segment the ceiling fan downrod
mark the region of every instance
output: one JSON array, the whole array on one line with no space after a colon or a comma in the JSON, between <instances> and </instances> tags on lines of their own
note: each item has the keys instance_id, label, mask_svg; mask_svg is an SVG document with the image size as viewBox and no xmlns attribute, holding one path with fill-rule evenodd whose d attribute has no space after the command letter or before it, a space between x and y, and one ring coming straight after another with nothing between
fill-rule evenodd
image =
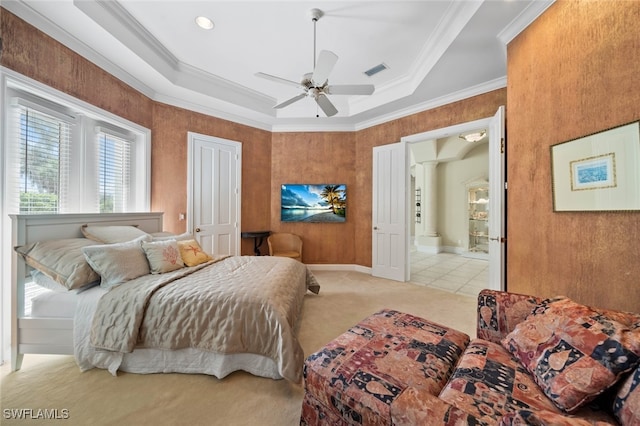
<instances>
[{"instance_id":1,"label":"ceiling fan downrod","mask_svg":"<svg viewBox=\"0 0 640 426\"><path fill-rule=\"evenodd\" d=\"M313 68L311 69L315 69L316 65L316 52L317 36L316 25L318 20L322 17L324 13L320 9L314 8L309 11L309 15L313 22Z\"/></svg>"}]
</instances>

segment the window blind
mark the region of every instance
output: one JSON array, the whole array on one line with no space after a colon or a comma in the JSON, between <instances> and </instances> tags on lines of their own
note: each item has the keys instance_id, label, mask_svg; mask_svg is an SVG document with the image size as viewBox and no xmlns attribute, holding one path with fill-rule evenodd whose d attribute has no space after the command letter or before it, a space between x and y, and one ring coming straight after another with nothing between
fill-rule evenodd
<instances>
[{"instance_id":1,"label":"window blind","mask_svg":"<svg viewBox=\"0 0 640 426\"><path fill-rule=\"evenodd\" d=\"M132 146L131 141L102 127L98 127L97 142L99 146L98 152L99 188L97 192L99 196L99 210L102 213L115 212L125 212L128 204L129 195L131 160L131 152Z\"/></svg>"},{"instance_id":2,"label":"window blind","mask_svg":"<svg viewBox=\"0 0 640 426\"><path fill-rule=\"evenodd\" d=\"M48 213L59 213L67 195L70 160L71 123L62 119L62 115L51 114L43 111L21 103L14 104L11 131L13 138L18 143L13 145L15 163L10 164L14 171L10 175L9 184L13 189L16 196L12 197L13 201L12 210L23 214Z\"/></svg>"}]
</instances>

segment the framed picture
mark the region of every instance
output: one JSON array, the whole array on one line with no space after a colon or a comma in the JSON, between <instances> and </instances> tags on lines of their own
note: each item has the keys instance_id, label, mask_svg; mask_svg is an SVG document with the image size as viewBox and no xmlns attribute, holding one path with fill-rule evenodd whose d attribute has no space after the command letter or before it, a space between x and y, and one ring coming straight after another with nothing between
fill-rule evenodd
<instances>
[{"instance_id":1,"label":"framed picture","mask_svg":"<svg viewBox=\"0 0 640 426\"><path fill-rule=\"evenodd\" d=\"M551 151L551 161L554 211L603 211L640 210L640 122L632 123L552 146Z\"/></svg>"},{"instance_id":2,"label":"framed picture","mask_svg":"<svg viewBox=\"0 0 640 426\"><path fill-rule=\"evenodd\" d=\"M342 223L346 222L347 195L346 185L342 184L283 184L281 187L281 222L333 223Z\"/></svg>"}]
</instances>

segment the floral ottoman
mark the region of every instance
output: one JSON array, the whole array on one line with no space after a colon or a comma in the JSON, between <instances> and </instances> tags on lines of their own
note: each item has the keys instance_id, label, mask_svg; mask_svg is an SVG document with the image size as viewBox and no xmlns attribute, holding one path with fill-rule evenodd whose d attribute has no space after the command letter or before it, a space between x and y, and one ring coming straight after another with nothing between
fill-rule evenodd
<instances>
[{"instance_id":1,"label":"floral ottoman","mask_svg":"<svg viewBox=\"0 0 640 426\"><path fill-rule=\"evenodd\" d=\"M415 392L437 396L447 382L461 354L469 343L469 336L461 332L412 315L392 310L383 310L368 317L328 344L318 352L308 357L304 365L305 393L302 410L301 424L306 425L330 424L335 425L374 425L391 424L392 406L402 404L400 397L405 389L410 388ZM408 397L412 394L408 392L402 397Z\"/></svg>"}]
</instances>

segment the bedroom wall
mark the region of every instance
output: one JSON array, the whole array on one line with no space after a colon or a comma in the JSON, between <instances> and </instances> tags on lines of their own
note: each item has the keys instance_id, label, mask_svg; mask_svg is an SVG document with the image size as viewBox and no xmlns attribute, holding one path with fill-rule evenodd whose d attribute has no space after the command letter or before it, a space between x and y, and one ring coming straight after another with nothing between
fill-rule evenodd
<instances>
[{"instance_id":1,"label":"bedroom wall","mask_svg":"<svg viewBox=\"0 0 640 426\"><path fill-rule=\"evenodd\" d=\"M0 20L3 49L0 64L6 67L56 89L148 128L151 127L153 101L37 29L4 9L0 9Z\"/></svg>"},{"instance_id":2,"label":"bedroom wall","mask_svg":"<svg viewBox=\"0 0 640 426\"><path fill-rule=\"evenodd\" d=\"M192 132L231 140L242 143L242 185L241 189L242 203L241 230L260 230L269 229L269 212L271 196L269 184L271 173L271 133L266 131L172 106L155 102L153 114L152 139L152 187L151 192L152 210L165 212L164 219L165 228L176 233L186 232L186 221L179 221L179 214L187 211L187 133ZM253 240L242 240L241 254L253 254ZM262 252L266 250L265 242Z\"/></svg>"},{"instance_id":3,"label":"bedroom wall","mask_svg":"<svg viewBox=\"0 0 640 426\"><path fill-rule=\"evenodd\" d=\"M291 133L273 133L271 156L271 231L276 232L290 232L300 235L303 240L303 262L317 264L356 264L355 228L360 219L357 213L357 208L363 196L356 188L355 171L355 159L357 155L355 148L355 134L351 132L295 132ZM280 201L281 185L287 183L316 184L347 184L347 210L345 223L328 223L280 222Z\"/></svg>"},{"instance_id":4,"label":"bedroom wall","mask_svg":"<svg viewBox=\"0 0 640 426\"><path fill-rule=\"evenodd\" d=\"M565 295L586 304L640 312L640 263L638 258L640 235L640 212L553 212L550 164L550 149L552 145L640 119L640 92L637 85L640 72L640 2L628 1L580 2L558 1L508 45L508 70L507 171L509 183L507 225L507 281L509 290L542 296Z\"/></svg>"}]
</instances>

